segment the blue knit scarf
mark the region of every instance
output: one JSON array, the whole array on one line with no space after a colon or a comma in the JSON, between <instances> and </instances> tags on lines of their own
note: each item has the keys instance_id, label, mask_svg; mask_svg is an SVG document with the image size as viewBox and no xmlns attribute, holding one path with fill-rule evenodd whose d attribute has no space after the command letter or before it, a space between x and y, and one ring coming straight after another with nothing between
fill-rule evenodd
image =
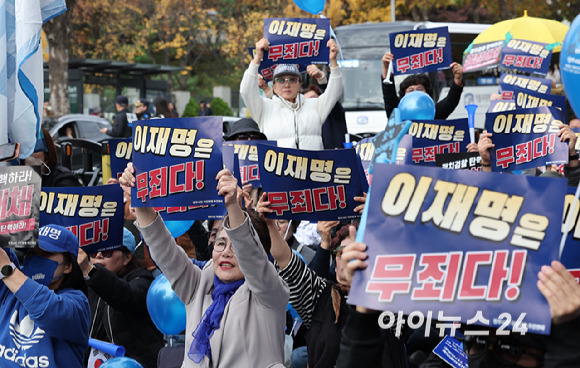
<instances>
[{"instance_id":1,"label":"blue knit scarf","mask_svg":"<svg viewBox=\"0 0 580 368\"><path fill-rule=\"evenodd\" d=\"M188 353L188 357L196 363L200 363L205 355L211 360L211 348L209 340L213 334L220 326L220 322L227 304L230 298L244 282L244 279L228 283L222 282L218 277L214 275L214 289L212 293L212 304L208 307L195 331L193 333L193 340Z\"/></svg>"}]
</instances>

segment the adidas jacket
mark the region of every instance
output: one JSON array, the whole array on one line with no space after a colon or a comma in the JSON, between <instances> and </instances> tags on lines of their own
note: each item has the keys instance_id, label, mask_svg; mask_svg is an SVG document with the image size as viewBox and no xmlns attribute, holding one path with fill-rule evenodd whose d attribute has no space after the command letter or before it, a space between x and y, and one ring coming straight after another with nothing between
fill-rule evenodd
<instances>
[{"instance_id":1,"label":"adidas jacket","mask_svg":"<svg viewBox=\"0 0 580 368\"><path fill-rule=\"evenodd\" d=\"M57 293L34 281L28 279L15 295L0 280L0 367L7 368L34 368L42 368L46 367L57 368L82 368L84 351L88 348L88 334L90 319L90 311L87 297L80 291L72 289L64 289ZM12 261L17 264L16 255L10 250L6 250Z\"/></svg>"}]
</instances>

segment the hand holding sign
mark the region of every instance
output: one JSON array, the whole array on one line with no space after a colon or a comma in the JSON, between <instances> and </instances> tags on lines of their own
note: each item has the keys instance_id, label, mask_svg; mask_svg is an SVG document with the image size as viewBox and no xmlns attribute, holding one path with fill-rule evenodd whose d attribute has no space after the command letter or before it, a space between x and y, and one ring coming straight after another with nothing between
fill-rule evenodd
<instances>
[{"instance_id":1,"label":"hand holding sign","mask_svg":"<svg viewBox=\"0 0 580 368\"><path fill-rule=\"evenodd\" d=\"M481 133L479 137L478 148L481 158L481 163L483 167L483 171L491 171L490 166L491 159L490 156L490 150L495 146L491 139L492 133L488 133L485 129L482 134Z\"/></svg>"},{"instance_id":2,"label":"hand holding sign","mask_svg":"<svg viewBox=\"0 0 580 368\"><path fill-rule=\"evenodd\" d=\"M343 266L344 278L347 280L349 287L353 279L355 271L359 269L366 269L368 265L365 261L368 257L366 253L367 245L359 242L355 242L356 236L356 229L353 225L349 225L349 239L352 241L343 250L340 258Z\"/></svg>"},{"instance_id":3,"label":"hand holding sign","mask_svg":"<svg viewBox=\"0 0 580 368\"><path fill-rule=\"evenodd\" d=\"M331 245L332 237L332 229L339 224L339 221L319 221L317 225L317 231L321 237L321 242L320 246L322 249L329 250Z\"/></svg>"},{"instance_id":4,"label":"hand holding sign","mask_svg":"<svg viewBox=\"0 0 580 368\"><path fill-rule=\"evenodd\" d=\"M575 134L571 129L569 125L565 124L561 124L559 127L559 131L557 135L560 137L560 142L564 142L568 141L569 145L569 155L572 156L576 154L576 150L575 147L577 138Z\"/></svg>"},{"instance_id":5,"label":"hand holding sign","mask_svg":"<svg viewBox=\"0 0 580 368\"><path fill-rule=\"evenodd\" d=\"M253 63L258 65L260 64L262 60L264 55L264 51L268 50L269 48L269 42L266 38L262 38L256 43L256 47L254 56Z\"/></svg>"},{"instance_id":6,"label":"hand holding sign","mask_svg":"<svg viewBox=\"0 0 580 368\"><path fill-rule=\"evenodd\" d=\"M580 315L580 285L562 264L557 261L552 261L551 266L543 266L541 270L538 274L538 280L537 285L539 290L546 298L549 304L553 323L558 324L574 319Z\"/></svg>"},{"instance_id":7,"label":"hand holding sign","mask_svg":"<svg viewBox=\"0 0 580 368\"><path fill-rule=\"evenodd\" d=\"M338 47L336 43L333 39L331 39L327 42L327 46L330 50L329 51L329 57L330 65L333 69L334 68L338 67L337 60L338 51L339 51Z\"/></svg>"},{"instance_id":8,"label":"hand holding sign","mask_svg":"<svg viewBox=\"0 0 580 368\"><path fill-rule=\"evenodd\" d=\"M458 86L463 86L463 82L462 78L463 74L463 69L462 65L456 62L454 62L449 66L452 70L454 78L454 83Z\"/></svg>"}]
</instances>

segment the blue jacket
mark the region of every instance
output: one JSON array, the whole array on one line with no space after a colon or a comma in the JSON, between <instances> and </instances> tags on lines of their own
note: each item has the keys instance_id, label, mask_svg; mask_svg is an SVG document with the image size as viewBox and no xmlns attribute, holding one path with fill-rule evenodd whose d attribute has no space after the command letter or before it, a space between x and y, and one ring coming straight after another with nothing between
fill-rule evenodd
<instances>
[{"instance_id":1,"label":"blue jacket","mask_svg":"<svg viewBox=\"0 0 580 368\"><path fill-rule=\"evenodd\" d=\"M88 347L90 316L90 310L87 297L80 290L68 289L61 290L57 293L32 280L28 279L17 292L13 294L0 280L0 367L36 367L40 368L49 367L68 367L72 368L83 367L83 358L84 352ZM17 265L17 258L11 250L7 250L12 261Z\"/></svg>"}]
</instances>

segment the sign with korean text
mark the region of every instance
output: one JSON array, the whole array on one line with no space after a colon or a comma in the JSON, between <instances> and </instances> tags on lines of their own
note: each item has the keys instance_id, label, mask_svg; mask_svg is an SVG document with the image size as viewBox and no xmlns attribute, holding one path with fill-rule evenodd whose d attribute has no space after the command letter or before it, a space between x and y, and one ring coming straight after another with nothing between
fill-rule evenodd
<instances>
[{"instance_id":1,"label":"sign with korean text","mask_svg":"<svg viewBox=\"0 0 580 368\"><path fill-rule=\"evenodd\" d=\"M251 183L253 188L261 188L259 168L257 144L267 144L273 146L277 146L277 141L253 140L241 140L239 141L230 141L224 142L223 158L225 167L229 169L232 173L236 174L235 170L239 170L239 177L237 177L240 185L247 183ZM238 159L238 166L234 166L234 154ZM225 146L233 147L233 150L226 150Z\"/></svg>"},{"instance_id":2,"label":"sign with korean text","mask_svg":"<svg viewBox=\"0 0 580 368\"><path fill-rule=\"evenodd\" d=\"M468 129L468 119L445 120L435 120L413 121L408 134L412 136L411 160L414 164L418 164L430 166L435 166L436 156L442 154L450 153L467 152L468 139L465 139Z\"/></svg>"},{"instance_id":3,"label":"sign with korean text","mask_svg":"<svg viewBox=\"0 0 580 368\"><path fill-rule=\"evenodd\" d=\"M118 138L114 139L110 139L109 142L110 153L111 171L111 177L117 179L122 175L128 163L131 162L132 154L132 138Z\"/></svg>"},{"instance_id":4,"label":"sign with korean text","mask_svg":"<svg viewBox=\"0 0 580 368\"><path fill-rule=\"evenodd\" d=\"M86 187L77 187L43 188L40 199L40 226L55 224L66 227L73 232L78 239L81 248L88 254L118 248L122 245L122 240L124 217L123 190L116 184Z\"/></svg>"},{"instance_id":5,"label":"sign with korean text","mask_svg":"<svg viewBox=\"0 0 580 368\"><path fill-rule=\"evenodd\" d=\"M367 201L368 211L364 241L367 245L367 268L355 273L348 302L377 310L400 311L407 316L416 311L438 322L434 328L451 327L460 321L467 329L474 324L510 330L550 334L551 318L548 303L536 286L538 272L543 265L558 257L558 247L565 190L565 182L527 176L472 172L465 170L444 170L436 168L379 164L375 168L371 194Z\"/></svg>"},{"instance_id":6,"label":"sign with korean text","mask_svg":"<svg viewBox=\"0 0 580 368\"><path fill-rule=\"evenodd\" d=\"M155 119L135 122L133 129L133 163L135 170L135 188L132 192L132 207L183 207L210 206L223 203L223 198L217 195L215 178L223 166L222 153L222 117L198 117L192 118Z\"/></svg>"},{"instance_id":7,"label":"sign with korean text","mask_svg":"<svg viewBox=\"0 0 580 368\"><path fill-rule=\"evenodd\" d=\"M373 157L375 148L373 142L373 138L365 138L356 143L354 147L355 151L359 156L365 175L368 180L369 170L370 164Z\"/></svg>"},{"instance_id":8,"label":"sign with korean text","mask_svg":"<svg viewBox=\"0 0 580 368\"><path fill-rule=\"evenodd\" d=\"M504 42L505 41L493 41L495 42L484 43L476 45L471 45L467 52L464 54L463 63L463 68L464 72L483 70L495 67L499 64L500 56Z\"/></svg>"},{"instance_id":9,"label":"sign with korean text","mask_svg":"<svg viewBox=\"0 0 580 368\"><path fill-rule=\"evenodd\" d=\"M503 112L517 109L516 108L516 105L515 100L511 99L505 100L501 99L503 100L491 100L490 103L487 113ZM511 90L510 93L512 93Z\"/></svg>"},{"instance_id":10,"label":"sign with korean text","mask_svg":"<svg viewBox=\"0 0 580 368\"><path fill-rule=\"evenodd\" d=\"M440 154L436 156L436 166L444 169L465 170L477 171L481 171L481 157L477 151L475 152L466 152L454 153Z\"/></svg>"},{"instance_id":11,"label":"sign with korean text","mask_svg":"<svg viewBox=\"0 0 580 368\"><path fill-rule=\"evenodd\" d=\"M270 209L274 210L270 217L300 220L319 221L346 220L360 217L354 210L358 202L354 201L354 197L361 195L369 189L358 157L354 149L314 151L275 147L262 144L258 144L258 152L260 167L260 176L263 190L268 193L268 200L271 204Z\"/></svg>"},{"instance_id":12,"label":"sign with korean text","mask_svg":"<svg viewBox=\"0 0 580 368\"><path fill-rule=\"evenodd\" d=\"M547 44L538 42L515 39L511 39L502 47L502 52L500 66L505 68L518 70L522 72L529 73L547 74L552 54L552 50L546 48Z\"/></svg>"},{"instance_id":13,"label":"sign with korean text","mask_svg":"<svg viewBox=\"0 0 580 368\"><path fill-rule=\"evenodd\" d=\"M318 64L328 64L329 60L329 51L327 44L330 38L330 19L326 18L264 18L264 36L270 43L269 49L264 54L263 61L274 64L297 64L301 65Z\"/></svg>"},{"instance_id":14,"label":"sign with korean text","mask_svg":"<svg viewBox=\"0 0 580 368\"><path fill-rule=\"evenodd\" d=\"M39 221L39 210L41 183L41 178L32 167L26 166L0 166L0 237L2 246L6 246L16 248L32 248L36 246L38 237Z\"/></svg>"},{"instance_id":15,"label":"sign with korean text","mask_svg":"<svg viewBox=\"0 0 580 368\"><path fill-rule=\"evenodd\" d=\"M534 92L528 91L518 87L511 87L511 89L502 92L502 97L511 100L515 102L516 109L525 109L534 108L542 106L552 106L557 108L566 113L566 102L564 96Z\"/></svg>"},{"instance_id":16,"label":"sign with korean text","mask_svg":"<svg viewBox=\"0 0 580 368\"><path fill-rule=\"evenodd\" d=\"M275 68L281 63L273 62L264 58L260 64L258 69L258 73L262 75L265 80L272 80ZM298 68L300 73L305 73L307 65L295 64ZM255 47L249 48L249 52L252 58L254 58L255 52Z\"/></svg>"},{"instance_id":17,"label":"sign with korean text","mask_svg":"<svg viewBox=\"0 0 580 368\"><path fill-rule=\"evenodd\" d=\"M508 74L502 73L500 79L499 87L501 91L507 91L512 89L512 87L518 87L525 90L533 92L544 93L551 93L551 85L552 81L549 79L531 77L526 75L516 74Z\"/></svg>"},{"instance_id":18,"label":"sign with korean text","mask_svg":"<svg viewBox=\"0 0 580 368\"><path fill-rule=\"evenodd\" d=\"M486 130L493 134L492 140L495 147L490 150L491 164L492 171L508 171L519 170L547 165L568 163L568 142L561 142L558 136L559 127L565 120L565 114L557 108L544 106L533 109L522 109L497 113L486 113Z\"/></svg>"},{"instance_id":19,"label":"sign with korean text","mask_svg":"<svg viewBox=\"0 0 580 368\"><path fill-rule=\"evenodd\" d=\"M425 29L407 31L389 34L390 42L390 50L394 57L393 70L395 75L412 74L448 69L453 60L449 32L447 27L441 27L437 28Z\"/></svg>"},{"instance_id":20,"label":"sign with korean text","mask_svg":"<svg viewBox=\"0 0 580 368\"><path fill-rule=\"evenodd\" d=\"M563 251L560 260L565 267L571 272L578 282L580 282L580 202L574 198L577 187L567 187L563 212L562 233L564 233L566 222L570 220L570 226ZM553 178L551 179L566 181L564 178ZM573 206L576 201L574 210L572 211Z\"/></svg>"}]
</instances>

